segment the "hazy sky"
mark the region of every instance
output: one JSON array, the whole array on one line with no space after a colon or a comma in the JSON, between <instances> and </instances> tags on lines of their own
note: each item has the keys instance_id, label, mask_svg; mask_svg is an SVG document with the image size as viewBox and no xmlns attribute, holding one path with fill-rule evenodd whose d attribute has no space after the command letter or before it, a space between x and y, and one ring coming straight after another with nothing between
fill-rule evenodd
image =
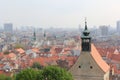
<instances>
[{"instance_id":1,"label":"hazy sky","mask_svg":"<svg viewBox=\"0 0 120 80\"><path fill-rule=\"evenodd\" d=\"M87 17L88 25L89 26L109 25L116 27L116 21L119 20L120 20L120 0L0 0L0 25L1 25L6 22L11 22L16 26L27 25L45 27L51 27L49 26L58 27L75 27L77 28L80 23L82 27L84 24L84 17Z\"/></svg>"}]
</instances>

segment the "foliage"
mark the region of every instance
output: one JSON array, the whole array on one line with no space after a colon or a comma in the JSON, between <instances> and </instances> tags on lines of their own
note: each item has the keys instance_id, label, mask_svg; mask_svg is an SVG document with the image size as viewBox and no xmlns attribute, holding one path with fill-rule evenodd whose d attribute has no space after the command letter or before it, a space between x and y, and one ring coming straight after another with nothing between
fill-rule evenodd
<instances>
[{"instance_id":1,"label":"foliage","mask_svg":"<svg viewBox=\"0 0 120 80\"><path fill-rule=\"evenodd\" d=\"M21 44L17 43L14 47L16 49L20 48L24 49L24 46Z\"/></svg>"},{"instance_id":2,"label":"foliage","mask_svg":"<svg viewBox=\"0 0 120 80\"><path fill-rule=\"evenodd\" d=\"M16 80L36 80L37 74L38 72L35 70L31 68L26 68L28 69L25 69L20 72L16 75Z\"/></svg>"},{"instance_id":3,"label":"foliage","mask_svg":"<svg viewBox=\"0 0 120 80\"><path fill-rule=\"evenodd\" d=\"M44 68L43 70L39 73L40 75L38 75L37 80L73 80L72 75L64 69L56 66L48 66ZM41 76L42 75L42 76Z\"/></svg>"},{"instance_id":4,"label":"foliage","mask_svg":"<svg viewBox=\"0 0 120 80\"><path fill-rule=\"evenodd\" d=\"M68 70L69 69L68 62L67 60L58 60L56 61L57 63L59 67L60 65L60 67Z\"/></svg>"},{"instance_id":5,"label":"foliage","mask_svg":"<svg viewBox=\"0 0 120 80\"><path fill-rule=\"evenodd\" d=\"M0 80L12 80L12 78L3 74L0 74Z\"/></svg>"},{"instance_id":6,"label":"foliage","mask_svg":"<svg viewBox=\"0 0 120 80\"><path fill-rule=\"evenodd\" d=\"M14 80L73 80L72 75L64 69L56 66L48 66L46 67L42 68L44 69L38 69L38 70L30 68L28 69L23 70L19 73L16 75L16 79Z\"/></svg>"},{"instance_id":7,"label":"foliage","mask_svg":"<svg viewBox=\"0 0 120 80\"><path fill-rule=\"evenodd\" d=\"M43 66L39 64L41 63L36 62L34 62L32 66L32 68L42 69L43 67Z\"/></svg>"},{"instance_id":8,"label":"foliage","mask_svg":"<svg viewBox=\"0 0 120 80\"><path fill-rule=\"evenodd\" d=\"M9 51L4 51L4 53L5 55L9 54Z\"/></svg>"}]
</instances>

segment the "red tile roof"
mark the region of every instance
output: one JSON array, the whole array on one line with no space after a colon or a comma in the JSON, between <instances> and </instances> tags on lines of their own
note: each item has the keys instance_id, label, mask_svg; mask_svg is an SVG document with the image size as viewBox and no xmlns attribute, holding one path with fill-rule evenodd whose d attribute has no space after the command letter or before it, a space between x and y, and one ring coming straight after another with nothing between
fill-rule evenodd
<instances>
[{"instance_id":1,"label":"red tile roof","mask_svg":"<svg viewBox=\"0 0 120 80\"><path fill-rule=\"evenodd\" d=\"M120 61L120 54L117 54L109 53L107 57L108 58L112 60L119 61Z\"/></svg>"},{"instance_id":2,"label":"red tile roof","mask_svg":"<svg viewBox=\"0 0 120 80\"><path fill-rule=\"evenodd\" d=\"M17 56L13 53L9 53L8 56L9 58L13 58Z\"/></svg>"},{"instance_id":3,"label":"red tile roof","mask_svg":"<svg viewBox=\"0 0 120 80\"><path fill-rule=\"evenodd\" d=\"M35 58L34 57L33 62L39 62L41 65L46 66L47 64L48 63L58 60L58 57L56 56L52 56L54 57L43 57Z\"/></svg>"},{"instance_id":4,"label":"red tile roof","mask_svg":"<svg viewBox=\"0 0 120 80\"><path fill-rule=\"evenodd\" d=\"M34 48L31 50L37 53L39 53L40 52L38 48Z\"/></svg>"},{"instance_id":5,"label":"red tile roof","mask_svg":"<svg viewBox=\"0 0 120 80\"><path fill-rule=\"evenodd\" d=\"M56 53L60 53L61 52L63 48L55 48L55 51Z\"/></svg>"},{"instance_id":6,"label":"red tile roof","mask_svg":"<svg viewBox=\"0 0 120 80\"><path fill-rule=\"evenodd\" d=\"M17 49L15 50L17 51L21 54L25 52L22 48Z\"/></svg>"},{"instance_id":7,"label":"red tile roof","mask_svg":"<svg viewBox=\"0 0 120 80\"><path fill-rule=\"evenodd\" d=\"M96 47L98 51L102 57L106 57L108 52L113 53L114 53L115 49L114 47L105 48L103 47Z\"/></svg>"},{"instance_id":8,"label":"red tile roof","mask_svg":"<svg viewBox=\"0 0 120 80\"><path fill-rule=\"evenodd\" d=\"M10 72L6 72L2 70L0 70L0 74L3 74L7 76L11 76L13 74Z\"/></svg>"},{"instance_id":9,"label":"red tile roof","mask_svg":"<svg viewBox=\"0 0 120 80\"><path fill-rule=\"evenodd\" d=\"M112 65L112 69L115 75L116 74L120 74L120 70L118 70L116 65L114 64Z\"/></svg>"},{"instance_id":10,"label":"red tile roof","mask_svg":"<svg viewBox=\"0 0 120 80\"><path fill-rule=\"evenodd\" d=\"M68 51L72 50L71 49L67 47L68 48L64 48L64 52Z\"/></svg>"},{"instance_id":11,"label":"red tile roof","mask_svg":"<svg viewBox=\"0 0 120 80\"><path fill-rule=\"evenodd\" d=\"M108 65L102 58L93 44L91 45L92 49L91 54L93 58L101 69L105 72L107 72L108 71L110 67Z\"/></svg>"}]
</instances>

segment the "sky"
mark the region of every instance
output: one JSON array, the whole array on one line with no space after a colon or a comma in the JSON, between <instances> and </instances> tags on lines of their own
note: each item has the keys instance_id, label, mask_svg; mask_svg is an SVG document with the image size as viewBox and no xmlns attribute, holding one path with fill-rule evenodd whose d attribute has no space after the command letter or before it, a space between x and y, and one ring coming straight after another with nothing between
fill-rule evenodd
<instances>
[{"instance_id":1,"label":"sky","mask_svg":"<svg viewBox=\"0 0 120 80\"><path fill-rule=\"evenodd\" d=\"M26 26L44 27L58 27L77 28L80 23L81 27L84 27L84 18L87 17L87 22L89 27L104 25L110 25L114 27L116 27L116 21L119 20L120 20L120 0L0 0L0 25L1 25L5 23L13 23L15 27Z\"/></svg>"}]
</instances>

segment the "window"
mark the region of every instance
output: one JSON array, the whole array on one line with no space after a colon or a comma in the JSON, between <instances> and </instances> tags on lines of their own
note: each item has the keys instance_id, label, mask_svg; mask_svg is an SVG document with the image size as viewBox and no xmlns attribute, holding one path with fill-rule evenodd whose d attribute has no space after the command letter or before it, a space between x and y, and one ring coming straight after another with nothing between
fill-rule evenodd
<instances>
[{"instance_id":1,"label":"window","mask_svg":"<svg viewBox=\"0 0 120 80\"><path fill-rule=\"evenodd\" d=\"M81 68L81 66L78 67Z\"/></svg>"},{"instance_id":2,"label":"window","mask_svg":"<svg viewBox=\"0 0 120 80\"><path fill-rule=\"evenodd\" d=\"M91 69L94 67L90 66L90 70Z\"/></svg>"},{"instance_id":3,"label":"window","mask_svg":"<svg viewBox=\"0 0 120 80\"><path fill-rule=\"evenodd\" d=\"M89 42L89 39L84 39L84 42Z\"/></svg>"}]
</instances>

